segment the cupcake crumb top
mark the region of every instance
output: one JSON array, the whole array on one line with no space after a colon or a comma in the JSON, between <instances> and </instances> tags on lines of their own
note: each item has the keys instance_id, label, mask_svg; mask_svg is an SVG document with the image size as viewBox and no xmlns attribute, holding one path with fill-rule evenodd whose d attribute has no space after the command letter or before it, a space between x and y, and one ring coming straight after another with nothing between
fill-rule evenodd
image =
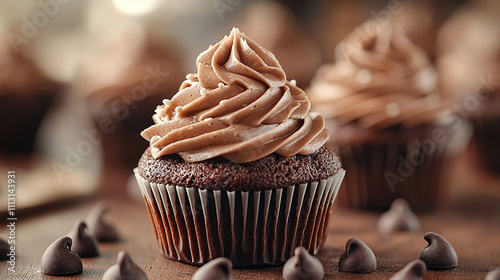
<instances>
[{"instance_id":1,"label":"cupcake crumb top","mask_svg":"<svg viewBox=\"0 0 500 280\"><path fill-rule=\"evenodd\" d=\"M184 161L177 155L169 155L154 159L149 148L144 152L139 162L139 172L142 177L151 181L158 183L203 189L234 191L264 190L269 189L282 188L298 184L326 179L338 173L341 168L340 159L328 148L323 147L310 155L296 155L289 157L284 157L277 154L273 154L249 163L238 164L220 157L193 163Z\"/></svg>"}]
</instances>

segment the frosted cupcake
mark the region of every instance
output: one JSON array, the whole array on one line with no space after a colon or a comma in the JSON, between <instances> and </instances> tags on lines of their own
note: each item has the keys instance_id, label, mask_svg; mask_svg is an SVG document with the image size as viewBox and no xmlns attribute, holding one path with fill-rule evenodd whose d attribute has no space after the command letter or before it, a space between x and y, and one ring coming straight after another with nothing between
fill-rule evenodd
<instances>
[{"instance_id":1,"label":"frosted cupcake","mask_svg":"<svg viewBox=\"0 0 500 280\"><path fill-rule=\"evenodd\" d=\"M21 155L26 156L31 155L35 150L35 138L43 118L47 113L54 102L62 91L63 85L51 79L42 72L35 64L29 55L29 49L24 48L20 48L16 50L9 44L9 40L5 39L0 44L0 119L3 120L1 125L2 131L0 138L0 158L9 158L16 157ZM0 23L0 35L4 38L8 38L7 31Z\"/></svg>"},{"instance_id":2,"label":"frosted cupcake","mask_svg":"<svg viewBox=\"0 0 500 280\"><path fill-rule=\"evenodd\" d=\"M345 39L337 47L337 64L323 66L318 72L308 93L314 110L319 111L325 117L330 133L330 145L337 147L344 166L349 171L345 181L346 186L341 193L343 202L347 202L350 206L369 209L387 209L395 198L402 197L409 201L413 209L422 210L430 209L438 202L443 190L441 179L447 176L442 164L446 154L446 147L452 135L452 131L440 123L440 116L450 104L436 91L436 74L424 52L411 43L401 31L392 26L382 26L374 21L368 21Z\"/></svg>"},{"instance_id":3,"label":"frosted cupcake","mask_svg":"<svg viewBox=\"0 0 500 280\"><path fill-rule=\"evenodd\" d=\"M183 78L181 63L178 53L172 43L168 44L157 34L136 27L122 31L110 38L93 52L91 56L81 65L73 90L75 94L84 98L96 121L96 125L103 133L103 143L105 155L105 161L107 165L131 168L135 166L143 151L140 145L142 141L135 136L150 122L150 112L154 111L157 104L156 100L166 92L175 92L179 83Z\"/></svg>"},{"instance_id":4,"label":"frosted cupcake","mask_svg":"<svg viewBox=\"0 0 500 280\"><path fill-rule=\"evenodd\" d=\"M469 120L473 127L473 134L467 155L470 156L466 162L471 163L471 168L486 172L495 176L500 176L500 150L498 146L500 139L500 21L498 15L500 11L500 3L496 1L475 1L464 6L453 14L440 31L439 43L441 54L438 64L441 77L441 87L449 95L457 99L456 111L462 118Z\"/></svg>"},{"instance_id":5,"label":"frosted cupcake","mask_svg":"<svg viewBox=\"0 0 500 280\"><path fill-rule=\"evenodd\" d=\"M152 120L156 123L140 134L151 143L134 171L145 200L161 250L169 258L196 265L200 265L221 256L230 258L236 267L282 264L290 257L297 246L302 246L314 254L324 243L331 208L344 174L337 156L324 146L328 136L323 117L316 113L309 113L310 104L304 92L289 81L273 54L258 45L234 28L231 34L198 56L197 61L198 74L188 74L174 98L163 100L163 105L158 106Z\"/></svg>"}]
</instances>

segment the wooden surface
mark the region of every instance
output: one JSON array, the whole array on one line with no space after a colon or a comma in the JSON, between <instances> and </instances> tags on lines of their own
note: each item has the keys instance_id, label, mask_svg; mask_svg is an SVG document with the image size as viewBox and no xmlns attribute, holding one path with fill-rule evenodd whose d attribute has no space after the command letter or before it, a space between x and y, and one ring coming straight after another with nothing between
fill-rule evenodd
<instances>
[{"instance_id":1,"label":"wooden surface","mask_svg":"<svg viewBox=\"0 0 500 280\"><path fill-rule=\"evenodd\" d=\"M197 268L164 258L156 247L156 241L143 201L130 198L125 189L127 174L118 173L111 177L116 189L108 187L95 197L78 203L54 207L37 214L31 213L18 217L16 232L17 252L16 273L7 272L8 263L0 261L0 279L101 279L105 270L115 263L116 254L121 250L128 251L132 257L145 271L150 279L189 279ZM426 232L431 231L437 232L444 236L455 248L459 257L459 268L442 271L431 271L426 274L425 279L484 279L487 272L495 268L500 268L500 183L476 181L482 186L457 187L452 190L450 201L434 212L419 216L423 227L420 233L402 233L386 236L379 234L375 228L380 213L359 212L334 207L325 246L317 255L325 267L326 279L388 279L409 262L418 257L420 252L427 244L423 237ZM98 201L104 201L109 205L111 210L107 217L117 227L123 238L119 243L101 244L101 256L96 258L83 259L84 269L83 273L68 277L55 277L42 274L39 267L42 254L50 243L68 232L76 219L85 217ZM361 239L372 248L377 258L379 268L375 272L362 275L349 274L338 271L337 263L347 240L353 237ZM238 270L234 271L235 279L281 279L281 267ZM8 232L3 225L0 231L0 238L7 238Z\"/></svg>"}]
</instances>

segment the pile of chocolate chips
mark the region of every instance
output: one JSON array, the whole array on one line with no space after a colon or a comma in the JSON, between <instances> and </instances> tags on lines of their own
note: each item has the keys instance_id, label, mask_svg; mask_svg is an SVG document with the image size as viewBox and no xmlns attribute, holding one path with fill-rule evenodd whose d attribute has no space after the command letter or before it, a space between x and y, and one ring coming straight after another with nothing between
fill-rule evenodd
<instances>
[{"instance_id":1,"label":"pile of chocolate chips","mask_svg":"<svg viewBox=\"0 0 500 280\"><path fill-rule=\"evenodd\" d=\"M429 244L421 253L420 258L411 262L404 268L391 278L393 280L413 280L422 279L427 269L446 269L458 266L457 256L452 246L443 237L438 234L430 232L423 236ZM344 272L360 274L374 272L377 268L377 261L375 255L368 245L356 238L351 238L346 243L346 250L339 259L339 270ZM313 256L303 247L297 247L294 252L294 256L287 260L283 267L282 274L284 280L295 280L299 279L320 280L324 278L324 268L321 262L317 258ZM232 267L231 261L226 258L218 258L204 265L192 276L192 280L232 280L233 278L231 271Z\"/></svg>"},{"instance_id":2,"label":"pile of chocolate chips","mask_svg":"<svg viewBox=\"0 0 500 280\"><path fill-rule=\"evenodd\" d=\"M42 256L41 269L43 273L53 275L66 275L80 273L83 269L81 258L100 256L99 242L114 242L119 241L119 235L115 228L104 220L103 217L108 208L100 204L93 208L86 220L77 220L74 226L68 235L59 238L48 247ZM454 268L458 266L458 257L452 245L442 236L433 232L428 232L423 237L429 244L421 251L419 259L413 260L389 280L421 280L428 269L438 270ZM340 271L351 273L369 273L377 270L377 261L375 255L369 246L359 239L351 238L346 243L346 250L340 257L338 265ZM320 280L324 278L324 268L321 262L303 247L297 247L294 252L294 256L287 260L283 268L282 275L285 280L299 279ZM399 199L392 204L392 208L380 216L378 227L379 231L386 234L401 231L420 231L420 223L406 201ZM128 253L122 251L118 254L116 264L110 267L103 275L103 280L112 280L131 279L146 280L147 276L141 268L133 262ZM213 260L200 268L193 274L192 280L234 280L232 272L232 263L229 259L222 257ZM500 270L493 270L487 275L486 280L500 280ZM8 248L8 244L0 239L0 251Z\"/></svg>"},{"instance_id":3,"label":"pile of chocolate chips","mask_svg":"<svg viewBox=\"0 0 500 280\"><path fill-rule=\"evenodd\" d=\"M93 208L85 220L78 219L69 233L65 236L59 238L47 247L43 255L41 261L41 270L44 274L53 275L67 275L79 273L83 271L83 266L81 258L86 258L97 257L100 255L99 246L99 242L115 242L119 241L119 236L116 229L112 225L105 221L103 217L107 210L105 205L99 204ZM123 256L119 255L118 262L122 263L126 262L130 262L130 258L127 258L128 255ZM120 279L118 278L108 278L111 279ZM146 278L136 278L139 279L148 279ZM133 266L127 265L128 268Z\"/></svg>"},{"instance_id":4,"label":"pile of chocolate chips","mask_svg":"<svg viewBox=\"0 0 500 280\"><path fill-rule=\"evenodd\" d=\"M458 257L453 247L445 238L435 232L430 232L424 235L424 239L428 242L428 246L423 249L419 258L411 262L404 268L393 276L391 280L416 279L422 279L428 268L429 269L439 270L448 269L458 266ZM360 274L374 272L377 268L377 262L376 257L371 248L362 241L355 238L351 238L346 242L345 251L341 256L338 264L339 270L343 272ZM381 233L386 234L405 231L408 232L416 232L420 231L420 222L417 217L411 210L408 203L402 199L397 199L392 204L391 209L381 215L378 224L378 228ZM289 259L283 268L283 277L285 280L292 279L323 279L324 275L324 269L320 261L309 254L305 248L297 248L295 252L295 256Z\"/></svg>"}]
</instances>

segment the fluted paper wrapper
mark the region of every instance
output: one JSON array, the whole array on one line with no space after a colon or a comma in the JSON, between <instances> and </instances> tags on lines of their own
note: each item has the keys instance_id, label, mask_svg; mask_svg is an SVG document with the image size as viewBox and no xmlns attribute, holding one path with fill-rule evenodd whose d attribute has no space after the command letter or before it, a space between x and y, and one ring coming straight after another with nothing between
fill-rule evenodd
<instances>
[{"instance_id":1,"label":"fluted paper wrapper","mask_svg":"<svg viewBox=\"0 0 500 280\"><path fill-rule=\"evenodd\" d=\"M341 170L335 175L325 180L290 186L285 188L257 191L240 191L206 190L154 183L142 178L136 168L134 173L138 182L154 227L159 247L166 257L194 265L201 265L221 256L227 257L232 260L235 267L242 267L283 264L293 254L293 250L301 245L315 254L325 241L327 226L332 206L346 171Z\"/></svg>"},{"instance_id":2,"label":"fluted paper wrapper","mask_svg":"<svg viewBox=\"0 0 500 280\"><path fill-rule=\"evenodd\" d=\"M471 122L474 128L471 144L472 150L476 153L472 160L475 166L478 167L495 176L500 176L500 117L491 117L473 118Z\"/></svg>"},{"instance_id":3,"label":"fluted paper wrapper","mask_svg":"<svg viewBox=\"0 0 500 280\"><path fill-rule=\"evenodd\" d=\"M426 153L426 148L411 141L410 143L367 144L352 146L342 146L339 153L343 165L349 172L344 181L344 186L339 195L339 202L343 205L347 203L349 207L374 210L387 210L396 198L403 198L408 201L414 211L423 212L434 209L443 198L445 194L449 169L446 163L449 158L448 142L436 144L432 152Z\"/></svg>"}]
</instances>

